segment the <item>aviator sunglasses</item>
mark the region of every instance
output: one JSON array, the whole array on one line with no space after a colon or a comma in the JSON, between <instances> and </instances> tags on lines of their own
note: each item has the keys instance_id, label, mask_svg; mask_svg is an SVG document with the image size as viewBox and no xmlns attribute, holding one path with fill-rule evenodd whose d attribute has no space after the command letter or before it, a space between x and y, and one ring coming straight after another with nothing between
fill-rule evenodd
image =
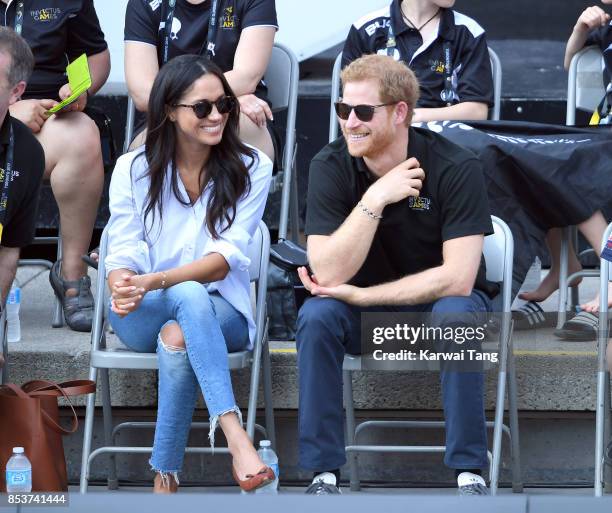
<instances>
[{"instance_id":1,"label":"aviator sunglasses","mask_svg":"<svg viewBox=\"0 0 612 513\"><path fill-rule=\"evenodd\" d=\"M202 100L193 104L174 104L173 107L180 107L191 108L194 112L197 118L202 119L207 117L212 111L213 104L219 113L220 114L226 114L230 112L234 109L236 104L234 96L223 96L213 102L208 100Z\"/></svg>"},{"instance_id":2,"label":"aviator sunglasses","mask_svg":"<svg viewBox=\"0 0 612 513\"><path fill-rule=\"evenodd\" d=\"M339 118L343 120L348 120L350 113L354 110L356 116L360 121L365 122L371 121L375 113L375 109L386 106L395 105L397 102L386 103L377 105L350 105L339 101L334 103L336 113Z\"/></svg>"}]
</instances>

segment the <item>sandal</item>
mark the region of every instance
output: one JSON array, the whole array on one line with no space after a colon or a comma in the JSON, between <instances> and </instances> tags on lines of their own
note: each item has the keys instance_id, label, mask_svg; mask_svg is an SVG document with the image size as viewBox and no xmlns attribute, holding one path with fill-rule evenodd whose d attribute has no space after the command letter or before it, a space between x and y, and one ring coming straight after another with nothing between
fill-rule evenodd
<instances>
[{"instance_id":1,"label":"sandal","mask_svg":"<svg viewBox=\"0 0 612 513\"><path fill-rule=\"evenodd\" d=\"M588 312L582 310L576 314L573 318L565 322L561 328L554 331L554 335L564 340L573 341L593 341L597 339L597 335L599 323L598 315Z\"/></svg>"},{"instance_id":2,"label":"sandal","mask_svg":"<svg viewBox=\"0 0 612 513\"><path fill-rule=\"evenodd\" d=\"M262 487L275 480L275 475L273 470L267 466L263 467L257 474L247 474L245 480L240 480L237 475L235 469L232 464L232 474L234 479L241 489L246 492L251 492Z\"/></svg>"},{"instance_id":3,"label":"sandal","mask_svg":"<svg viewBox=\"0 0 612 513\"><path fill-rule=\"evenodd\" d=\"M512 318L514 322L514 330L523 330L550 327L554 326L555 321L554 317L549 313L545 312L539 304L533 301L528 301L516 310L512 310Z\"/></svg>"},{"instance_id":4,"label":"sandal","mask_svg":"<svg viewBox=\"0 0 612 513\"><path fill-rule=\"evenodd\" d=\"M98 268L98 260L93 258L92 257L91 255L95 253L99 257L100 250L99 246L98 246L87 254L81 256L81 259L89 266L97 270Z\"/></svg>"},{"instance_id":5,"label":"sandal","mask_svg":"<svg viewBox=\"0 0 612 513\"><path fill-rule=\"evenodd\" d=\"M93 315L94 300L90 289L91 285L90 277L86 275L77 280L69 281L62 278L60 272L60 261L56 261L51 268L49 275L49 281L57 297L62 305L65 321L72 330L82 332L87 332L91 330ZM77 289L78 294L70 297L66 296L67 289Z\"/></svg>"}]
</instances>

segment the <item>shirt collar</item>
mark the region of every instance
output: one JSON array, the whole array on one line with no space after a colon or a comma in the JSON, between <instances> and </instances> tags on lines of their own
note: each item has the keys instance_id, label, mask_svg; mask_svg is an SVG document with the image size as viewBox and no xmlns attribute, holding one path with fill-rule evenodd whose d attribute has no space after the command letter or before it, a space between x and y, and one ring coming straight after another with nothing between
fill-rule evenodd
<instances>
[{"instance_id":1,"label":"shirt collar","mask_svg":"<svg viewBox=\"0 0 612 513\"><path fill-rule=\"evenodd\" d=\"M448 9L442 8L438 35L443 39L451 41L454 39L455 31L454 15L452 9ZM401 0L393 0L390 9L390 22L392 25L394 33L397 36L406 31L411 30L405 22L404 22L401 10Z\"/></svg>"}]
</instances>

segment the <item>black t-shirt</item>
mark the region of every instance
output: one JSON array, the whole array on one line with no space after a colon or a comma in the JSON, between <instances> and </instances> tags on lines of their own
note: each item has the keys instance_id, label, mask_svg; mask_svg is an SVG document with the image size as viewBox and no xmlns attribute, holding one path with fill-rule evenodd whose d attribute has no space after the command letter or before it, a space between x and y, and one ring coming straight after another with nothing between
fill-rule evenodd
<instances>
[{"instance_id":1,"label":"black t-shirt","mask_svg":"<svg viewBox=\"0 0 612 513\"><path fill-rule=\"evenodd\" d=\"M215 40L215 54L212 60L225 72L232 70L234 66L234 57L242 30L252 26L269 26L278 27L274 0L219 0L217 10L217 26ZM211 1L207 0L200 4L192 4L185 0L177 0L174 13L168 53L170 58L185 54L198 54L205 55L211 11ZM124 40L148 43L157 47L158 63L162 66L165 31L162 22L162 0L129 0L126 12ZM261 82L257 89L258 94L265 95L265 87Z\"/></svg>"},{"instance_id":2,"label":"black t-shirt","mask_svg":"<svg viewBox=\"0 0 612 513\"><path fill-rule=\"evenodd\" d=\"M423 39L418 31L408 26L403 20L400 7L400 0L394 0L391 5L373 12L361 18L351 27L343 49L342 67L365 54L380 53L386 55L390 53L397 60L403 60L413 71L420 82L420 96L417 107L444 107L450 102L454 104L465 101L486 103L489 107L493 107L493 90L492 73L484 29L475 21L467 16L450 9L442 9L438 35L428 46L423 47ZM449 43L451 54L452 84L452 99L443 98L445 78L444 70L446 62L443 49L446 42ZM395 48L387 49L390 24L393 28Z\"/></svg>"},{"instance_id":3,"label":"black t-shirt","mask_svg":"<svg viewBox=\"0 0 612 513\"><path fill-rule=\"evenodd\" d=\"M429 130L411 127L409 134L408 156L417 158L426 175L419 198L410 197L386 207L365 262L350 283L364 287L396 280L443 264L442 243L447 240L477 234L491 234L493 230L481 163L473 154ZM375 179L368 169L363 159L349 156L344 138L339 138L322 149L311 162L307 203L306 235L331 235L347 218ZM497 292L497 286L487 282L485 264L482 258L475 287L494 296Z\"/></svg>"},{"instance_id":4,"label":"black t-shirt","mask_svg":"<svg viewBox=\"0 0 612 513\"><path fill-rule=\"evenodd\" d=\"M90 56L105 51L107 47L92 0L56 0L52 2L48 0L23 0L24 5L23 20L21 35L25 38L33 52L35 60L35 66L23 98L28 99L34 98L39 99L47 98L58 99L59 89L68 82L65 71L67 64L84 53ZM4 17L0 14L4 26L15 27L16 10L18 2L14 0L8 5L4 5Z\"/></svg>"},{"instance_id":5,"label":"black t-shirt","mask_svg":"<svg viewBox=\"0 0 612 513\"><path fill-rule=\"evenodd\" d=\"M0 129L0 165L4 171L6 166L7 152L9 145L10 123L13 127L14 137L13 162L13 177L9 187L7 209L4 218L2 234L0 240L0 245L7 247L24 247L31 243L35 233L35 224L39 193L45 165L45 159L42 147L26 125L7 115ZM3 185L0 181L0 191Z\"/></svg>"},{"instance_id":6,"label":"black t-shirt","mask_svg":"<svg viewBox=\"0 0 612 513\"><path fill-rule=\"evenodd\" d=\"M602 50L605 66L603 73L605 87L612 89L611 79L612 81L612 20L609 24L594 30L589 33L585 46L596 45Z\"/></svg>"}]
</instances>

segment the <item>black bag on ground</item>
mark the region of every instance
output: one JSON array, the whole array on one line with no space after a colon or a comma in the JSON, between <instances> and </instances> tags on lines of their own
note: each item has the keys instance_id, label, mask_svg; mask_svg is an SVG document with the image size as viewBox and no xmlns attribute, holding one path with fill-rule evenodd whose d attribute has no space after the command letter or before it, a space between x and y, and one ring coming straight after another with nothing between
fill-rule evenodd
<instances>
[{"instance_id":1,"label":"black bag on ground","mask_svg":"<svg viewBox=\"0 0 612 513\"><path fill-rule=\"evenodd\" d=\"M307 257L305 249L290 241L282 240L271 246L270 255L270 263L268 273L268 288L267 303L269 318L269 339L286 341L295 340L296 331L297 313L308 293L302 284L297 273L298 267L307 266Z\"/></svg>"}]
</instances>

